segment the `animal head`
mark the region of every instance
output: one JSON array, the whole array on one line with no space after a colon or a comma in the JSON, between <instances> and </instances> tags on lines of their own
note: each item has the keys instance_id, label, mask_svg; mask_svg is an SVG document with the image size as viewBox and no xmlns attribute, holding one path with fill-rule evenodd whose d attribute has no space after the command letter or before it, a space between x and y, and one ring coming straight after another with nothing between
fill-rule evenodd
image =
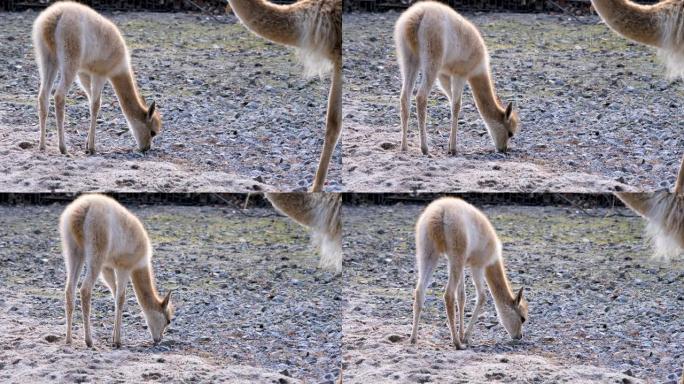
<instances>
[{"instance_id":1,"label":"animal head","mask_svg":"<svg viewBox=\"0 0 684 384\"><path fill-rule=\"evenodd\" d=\"M522 328L528 317L528 304L526 300L523 296L523 292L524 288L520 288L515 298L510 306L501 309L500 318L502 324L512 339L517 340L521 339L523 335Z\"/></svg>"},{"instance_id":2,"label":"animal head","mask_svg":"<svg viewBox=\"0 0 684 384\"><path fill-rule=\"evenodd\" d=\"M147 111L144 118L140 121L135 122L132 131L138 145L139 150L143 152L148 150L151 148L152 140L160 133L162 128L161 117L156 107L156 102L152 102Z\"/></svg>"},{"instance_id":3,"label":"animal head","mask_svg":"<svg viewBox=\"0 0 684 384\"><path fill-rule=\"evenodd\" d=\"M161 302L159 302L155 309L146 313L146 318L149 330L155 344L161 341L164 331L171 322L173 318L174 308L170 300L171 291L169 291Z\"/></svg>"},{"instance_id":4,"label":"animal head","mask_svg":"<svg viewBox=\"0 0 684 384\"><path fill-rule=\"evenodd\" d=\"M517 112L513 110L513 104L512 102L508 104L500 121L491 121L488 123L493 140L497 151L500 152L506 152L508 148L508 144L511 138L518 132L519 126L519 120Z\"/></svg>"}]
</instances>

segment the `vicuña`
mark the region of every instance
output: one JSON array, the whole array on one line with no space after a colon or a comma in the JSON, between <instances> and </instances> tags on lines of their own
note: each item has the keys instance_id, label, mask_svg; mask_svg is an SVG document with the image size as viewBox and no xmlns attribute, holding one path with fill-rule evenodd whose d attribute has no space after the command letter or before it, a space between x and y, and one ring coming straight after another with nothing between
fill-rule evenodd
<instances>
[{"instance_id":1,"label":"vicu\u00f1a","mask_svg":"<svg viewBox=\"0 0 684 384\"><path fill-rule=\"evenodd\" d=\"M39 150L46 150L46 124L49 108L49 97L58 73L59 79L54 95L59 147L62 154L68 154L64 136L65 98L72 83L78 77L78 83L88 96L90 107L90 125L86 146L86 153L95 154L95 130L101 102L101 93L107 80L112 84L129 127L141 151L147 151L151 146L152 140L161 130L161 119L154 102L148 107L138 91L131 66L129 54L123 37L114 24L87 6L72 1L56 2L42 12L33 24L33 42L41 81L38 99L40 132Z\"/></svg>"},{"instance_id":2,"label":"vicu\u00f1a","mask_svg":"<svg viewBox=\"0 0 684 384\"><path fill-rule=\"evenodd\" d=\"M421 150L426 156L429 152L426 132L427 100L434 83L438 80L440 88L449 100L451 107L451 130L448 149L448 154L456 154L456 135L462 95L465 84L469 83L478 109L487 127L497 151L503 152L507 151L509 141L518 130L519 120L511 102L504 108L496 96L491 76L487 48L477 28L462 16L446 5L432 1L423 1L412 6L400 16L395 25L394 36L398 61L402 76L402 86L400 100L400 113L402 129L401 150L408 150L407 136L410 111L410 99L418 73L422 74L415 99L416 99Z\"/></svg>"},{"instance_id":3,"label":"vicu\u00f1a","mask_svg":"<svg viewBox=\"0 0 684 384\"><path fill-rule=\"evenodd\" d=\"M441 198L431 203L420 216L416 225L416 256L418 279L414 293L413 316L413 324L410 342L415 343L417 339L418 325L425 298L425 292L430 283L432 275L440 258L445 255L448 263L449 275L444 295L448 322L453 344L457 349L462 349L465 344L470 344L470 336L474 325L485 302L486 294L485 281L494 300L495 306L500 322L513 339L521 339L523 335L523 326L528 316L528 305L523 295L523 288L514 294L505 273L502 255L502 247L494 229L484 214L471 205L460 199L452 198ZM464 270L466 266L470 266L477 296L477 300L467 329L464 333L465 281ZM458 333L455 324L455 302L459 312L459 329Z\"/></svg>"},{"instance_id":4,"label":"vicu\u00f1a","mask_svg":"<svg viewBox=\"0 0 684 384\"><path fill-rule=\"evenodd\" d=\"M79 197L66 208L60 218L60 229L63 252L67 273L65 292L66 310L66 344L72 343L72 320L75 303L75 291L79 276L85 265L85 276L81 284L80 293L85 332L85 342L88 347L92 347L90 312L92 290L98 275L109 288L115 301L115 322L113 334L113 345L118 348L121 344L121 329L123 309L127 283L131 280L139 304L146 319L149 331L155 343L161 341L165 328L170 324L173 314L173 307L170 301L170 290L163 298L159 295L155 287L151 262L152 252L150 241L142 224L136 217L112 198L96 194L90 194Z\"/></svg>"}]
</instances>

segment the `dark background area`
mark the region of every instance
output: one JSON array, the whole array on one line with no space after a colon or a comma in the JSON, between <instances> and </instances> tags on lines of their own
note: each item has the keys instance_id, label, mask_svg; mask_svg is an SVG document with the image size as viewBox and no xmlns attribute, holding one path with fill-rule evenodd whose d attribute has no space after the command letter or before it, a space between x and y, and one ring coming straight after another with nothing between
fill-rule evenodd
<instances>
[{"instance_id":1,"label":"dark background area","mask_svg":"<svg viewBox=\"0 0 684 384\"><path fill-rule=\"evenodd\" d=\"M623 205L620 200L610 193L589 194L579 193L469 193L453 194L423 193L419 194L401 193L343 193L343 200L349 205L369 204L374 205L389 205L399 203L409 203L423 204L443 196L454 196L462 198L476 205L502 205L543 206L547 205L583 208L610 208ZM262 194L256 193L252 194L230 193L105 193L125 204L164 205L221 205L236 208L243 208L247 200L247 207L265 207L270 205ZM0 205L15 205L19 204L34 205L45 205L73 201L78 194L72 193L0 193Z\"/></svg>"}]
</instances>

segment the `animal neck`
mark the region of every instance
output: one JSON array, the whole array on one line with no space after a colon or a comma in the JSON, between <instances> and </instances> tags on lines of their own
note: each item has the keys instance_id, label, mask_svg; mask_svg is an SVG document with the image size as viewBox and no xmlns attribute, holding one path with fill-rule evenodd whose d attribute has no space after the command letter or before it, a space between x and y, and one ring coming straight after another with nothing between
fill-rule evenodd
<instances>
[{"instance_id":1,"label":"animal neck","mask_svg":"<svg viewBox=\"0 0 684 384\"><path fill-rule=\"evenodd\" d=\"M508 280L505 271L502 258L500 256L495 263L485 268L485 278L494 300L495 306L499 309L512 306L515 300L515 297L512 291ZM499 313L503 313L500 310Z\"/></svg>"},{"instance_id":2,"label":"animal neck","mask_svg":"<svg viewBox=\"0 0 684 384\"><path fill-rule=\"evenodd\" d=\"M629 207L640 215L647 218L649 217L649 214L653 206L653 204L650 198L650 194L635 193L627 192L623 192L619 193L614 194Z\"/></svg>"},{"instance_id":3,"label":"animal neck","mask_svg":"<svg viewBox=\"0 0 684 384\"><path fill-rule=\"evenodd\" d=\"M645 44L653 46L660 47L662 42L661 35L661 15L663 8L649 5L642 5L634 3L628 0L592 0L592 3L597 12L608 26L619 34L629 39Z\"/></svg>"},{"instance_id":4,"label":"animal neck","mask_svg":"<svg viewBox=\"0 0 684 384\"><path fill-rule=\"evenodd\" d=\"M154 278L149 261L146 265L138 269L132 270L131 279L136 296L139 303L144 312L147 313L154 310L158 311L162 300L159 295L154 285Z\"/></svg>"},{"instance_id":5,"label":"animal neck","mask_svg":"<svg viewBox=\"0 0 684 384\"><path fill-rule=\"evenodd\" d=\"M132 75L132 71L130 69L114 76L110 80L119 101L122 110L126 118L129 123L136 121L140 122L145 121L147 114L147 108L139 94L135 81Z\"/></svg>"},{"instance_id":6,"label":"animal neck","mask_svg":"<svg viewBox=\"0 0 684 384\"><path fill-rule=\"evenodd\" d=\"M474 76L469 79L469 83L479 112L485 121L494 121L499 122L503 121L505 110L500 104L495 94L495 93L489 72L488 70L483 73Z\"/></svg>"},{"instance_id":7,"label":"animal neck","mask_svg":"<svg viewBox=\"0 0 684 384\"><path fill-rule=\"evenodd\" d=\"M298 46L301 40L299 11L302 9L291 5L281 5L273 4L265 0L229 0L231 8L244 25L259 36L276 43L293 46Z\"/></svg>"}]
</instances>

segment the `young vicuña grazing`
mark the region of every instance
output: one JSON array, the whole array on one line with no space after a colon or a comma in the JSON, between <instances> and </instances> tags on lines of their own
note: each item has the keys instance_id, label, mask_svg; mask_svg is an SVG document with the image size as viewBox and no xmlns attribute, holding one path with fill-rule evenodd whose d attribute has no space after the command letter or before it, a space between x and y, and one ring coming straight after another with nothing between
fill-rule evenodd
<instances>
[{"instance_id":1,"label":"young vicu\u00f1a grazing","mask_svg":"<svg viewBox=\"0 0 684 384\"><path fill-rule=\"evenodd\" d=\"M170 324L173 314L173 307L170 301L170 290L164 297L160 297L155 287L151 261L152 251L149 238L142 224L135 216L114 200L103 195L92 194L79 197L66 208L60 218L60 230L67 275L65 292L66 302L66 343L72 343L72 319L75 302L75 293L77 280L85 264L85 277L81 284L80 293L84 323L86 345L92 347L90 316L91 292L99 275L111 291L115 301L115 322L113 336L113 344L118 348L121 344L121 325L127 282L131 280L139 304L145 316L149 330L155 343L161 341L165 328Z\"/></svg>"},{"instance_id":2,"label":"young vicu\u00f1a grazing","mask_svg":"<svg viewBox=\"0 0 684 384\"><path fill-rule=\"evenodd\" d=\"M342 270L341 227L340 211L341 207L341 195L336 193L267 193L266 197L278 211L288 216L299 224L311 229L312 233L312 240L321 253L321 258L319 264L321 268L332 270L338 273Z\"/></svg>"},{"instance_id":3,"label":"young vicu\u00f1a grazing","mask_svg":"<svg viewBox=\"0 0 684 384\"><path fill-rule=\"evenodd\" d=\"M658 48L667 65L671 76L684 76L684 2L680 0L666 0L655 4L643 5L635 3L629 0L592 0L592 4L605 23L616 32L626 38L640 43Z\"/></svg>"},{"instance_id":4,"label":"young vicu\u00f1a grazing","mask_svg":"<svg viewBox=\"0 0 684 384\"><path fill-rule=\"evenodd\" d=\"M615 193L627 206L649 221L647 231L653 240L656 256L661 256L666 258L684 255L684 158L683 156L673 194L665 190L652 193Z\"/></svg>"},{"instance_id":5,"label":"young vicu\u00f1a grazing","mask_svg":"<svg viewBox=\"0 0 684 384\"><path fill-rule=\"evenodd\" d=\"M46 150L46 124L49 108L49 97L58 73L60 77L54 96L58 134L59 148L62 154L68 154L64 137L65 96L77 76L80 85L89 98L91 119L86 146L86 152L91 154L95 153L95 130L101 102L101 93L107 80L112 84L127 122L140 150L145 151L151 147L152 139L161 131L161 119L154 102L148 108L138 91L130 64L130 59L123 37L115 25L87 6L67 1L53 4L41 13L35 21L33 27L33 42L41 80L39 95L40 150Z\"/></svg>"},{"instance_id":6,"label":"young vicu\u00f1a grazing","mask_svg":"<svg viewBox=\"0 0 684 384\"><path fill-rule=\"evenodd\" d=\"M416 224L416 255L418 278L414 294L413 317L413 326L410 341L415 344L417 337L418 325L425 298L425 293L435 268L441 256L445 256L448 262L449 276L444 295L449 328L454 346L459 349L469 342L470 334L486 299L485 280L494 300L496 310L501 323L513 339L522 339L522 327L528 316L528 305L523 295L523 287L514 295L505 273L502 255L502 247L494 229L484 214L474 207L462 200L454 198L441 198L431 203L421 215ZM466 331L464 331L465 281L464 270L466 266L470 266L477 297L476 304ZM459 333L457 334L455 324L455 298L459 312Z\"/></svg>"},{"instance_id":7,"label":"young vicu\u00f1a grazing","mask_svg":"<svg viewBox=\"0 0 684 384\"><path fill-rule=\"evenodd\" d=\"M333 151L340 135L342 110L342 57L341 50L342 28L342 0L302 0L290 5L276 5L264 0L229 0L231 8L245 26L259 36L279 44L297 47L306 69L307 73L323 73L332 70L331 84L328 98L325 139L316 174L313 182L312 191L320 193L323 189Z\"/></svg>"},{"instance_id":8,"label":"young vicu\u00f1a grazing","mask_svg":"<svg viewBox=\"0 0 684 384\"><path fill-rule=\"evenodd\" d=\"M421 150L424 155L428 154L428 149L426 128L427 100L435 80L439 81L440 88L449 100L451 107L451 130L448 149L448 154L456 154L456 139L458 118L461 105L461 98L465 82L469 83L478 109L487 127L497 151L503 152L507 151L509 139L518 131L519 120L511 102L505 109L500 103L493 87L489 65L489 56L484 41L475 26L451 8L443 4L431 1L423 1L415 4L402 14L396 22L394 34L398 61L403 79L400 100L400 113L402 128L401 150L405 152L408 148L407 140L408 124L410 112L410 98L419 71L423 74L416 95L416 100Z\"/></svg>"}]
</instances>

